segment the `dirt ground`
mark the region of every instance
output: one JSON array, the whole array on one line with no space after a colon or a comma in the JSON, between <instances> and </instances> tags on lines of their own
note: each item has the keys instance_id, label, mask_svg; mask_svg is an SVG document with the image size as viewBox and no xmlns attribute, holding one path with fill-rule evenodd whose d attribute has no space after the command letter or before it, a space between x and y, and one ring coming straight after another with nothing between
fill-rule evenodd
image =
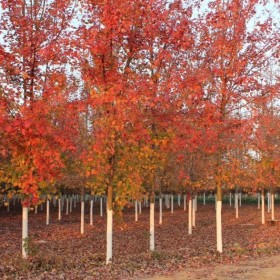
<instances>
[{"instance_id":1,"label":"dirt ground","mask_svg":"<svg viewBox=\"0 0 280 280\"><path fill-rule=\"evenodd\" d=\"M32 210L29 215L29 232L31 239L30 244L34 251L28 261L22 261L21 256L21 207L12 207L8 214L5 208L0 209L0 279L44 280L48 279L87 280L110 280L138 279L160 280L175 279L179 280L198 279L212 280L217 279L280 279L280 223L262 225L260 221L261 216L256 204L245 204L239 209L240 219L235 219L235 209L225 202L223 206L223 255L216 252L215 208L213 203L198 206L196 226L192 235L188 234L187 212L176 204L173 215L169 209L164 209L162 226L158 224L158 205L156 205L156 231L156 251L152 253L148 250L149 246L149 207L143 207L137 223L134 219L134 207L125 209L122 220L115 215L114 220L113 255L113 264L105 266L106 240L106 215L100 218L98 202L94 209L94 226L89 226L89 204L86 205L86 216L85 235L80 235L80 207L75 208L72 213L67 216L64 211L60 222L57 218L57 207L51 207L51 222L49 226L45 226L45 211L39 211L37 215ZM280 219L280 205L278 201L275 208L276 219ZM266 212L266 219L270 220L271 214Z\"/></svg>"},{"instance_id":2,"label":"dirt ground","mask_svg":"<svg viewBox=\"0 0 280 280\"><path fill-rule=\"evenodd\" d=\"M179 272L171 276L161 276L149 278L145 280L167 280L171 279L178 280L194 280L192 279L223 280L244 279L248 280L252 279L257 280L280 280L280 254L272 257L268 257L258 260L251 260L243 262L237 265L219 265L214 267L210 269L209 268L191 269Z\"/></svg>"}]
</instances>

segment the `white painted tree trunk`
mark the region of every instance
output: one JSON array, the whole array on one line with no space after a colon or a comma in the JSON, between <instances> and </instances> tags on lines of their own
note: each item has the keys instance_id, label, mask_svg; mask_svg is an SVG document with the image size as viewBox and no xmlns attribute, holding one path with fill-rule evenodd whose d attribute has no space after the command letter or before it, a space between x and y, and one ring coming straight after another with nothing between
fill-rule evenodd
<instances>
[{"instance_id":1,"label":"white painted tree trunk","mask_svg":"<svg viewBox=\"0 0 280 280\"><path fill-rule=\"evenodd\" d=\"M192 233L192 200L193 199L189 198L188 203L188 234L191 235Z\"/></svg>"},{"instance_id":2,"label":"white painted tree trunk","mask_svg":"<svg viewBox=\"0 0 280 280\"><path fill-rule=\"evenodd\" d=\"M138 221L138 202L139 201L135 200L135 221Z\"/></svg>"},{"instance_id":3,"label":"white painted tree trunk","mask_svg":"<svg viewBox=\"0 0 280 280\"><path fill-rule=\"evenodd\" d=\"M38 207L39 206L35 205L35 214L38 214Z\"/></svg>"},{"instance_id":4,"label":"white painted tree trunk","mask_svg":"<svg viewBox=\"0 0 280 280\"><path fill-rule=\"evenodd\" d=\"M171 195L171 212L173 215L174 211L174 197L175 196Z\"/></svg>"},{"instance_id":5,"label":"white painted tree trunk","mask_svg":"<svg viewBox=\"0 0 280 280\"><path fill-rule=\"evenodd\" d=\"M155 231L154 214L154 202L151 202L150 205L150 251L154 251L155 249Z\"/></svg>"},{"instance_id":6,"label":"white painted tree trunk","mask_svg":"<svg viewBox=\"0 0 280 280\"><path fill-rule=\"evenodd\" d=\"M90 225L93 226L93 199L91 199L90 202Z\"/></svg>"},{"instance_id":7,"label":"white painted tree trunk","mask_svg":"<svg viewBox=\"0 0 280 280\"><path fill-rule=\"evenodd\" d=\"M196 200L197 199L193 198L193 200L192 204L193 202L192 207L192 226L195 227L196 225L196 204L195 206L196 202Z\"/></svg>"},{"instance_id":8,"label":"white painted tree trunk","mask_svg":"<svg viewBox=\"0 0 280 280\"><path fill-rule=\"evenodd\" d=\"M181 196L182 195L178 194L178 205L180 208L181 204Z\"/></svg>"},{"instance_id":9,"label":"white painted tree trunk","mask_svg":"<svg viewBox=\"0 0 280 280\"><path fill-rule=\"evenodd\" d=\"M229 202L230 202L230 206L232 206L232 193L230 193Z\"/></svg>"},{"instance_id":10,"label":"white painted tree trunk","mask_svg":"<svg viewBox=\"0 0 280 280\"><path fill-rule=\"evenodd\" d=\"M242 193L239 193L239 204L240 208L241 206L242 202L241 204L242 200Z\"/></svg>"},{"instance_id":11,"label":"white painted tree trunk","mask_svg":"<svg viewBox=\"0 0 280 280\"><path fill-rule=\"evenodd\" d=\"M143 213L142 212L142 206L141 199L138 203L139 207L139 214Z\"/></svg>"},{"instance_id":12,"label":"white painted tree trunk","mask_svg":"<svg viewBox=\"0 0 280 280\"><path fill-rule=\"evenodd\" d=\"M267 194L267 211L270 212L271 210L271 195L269 191Z\"/></svg>"},{"instance_id":13,"label":"white painted tree trunk","mask_svg":"<svg viewBox=\"0 0 280 280\"><path fill-rule=\"evenodd\" d=\"M58 220L61 220L61 200L59 197L58 202Z\"/></svg>"},{"instance_id":14,"label":"white painted tree trunk","mask_svg":"<svg viewBox=\"0 0 280 280\"><path fill-rule=\"evenodd\" d=\"M26 247L24 245L26 244L26 240L28 237L28 207L22 207L22 258L26 259L27 257L28 259L28 251Z\"/></svg>"},{"instance_id":15,"label":"white painted tree trunk","mask_svg":"<svg viewBox=\"0 0 280 280\"><path fill-rule=\"evenodd\" d=\"M271 195L271 218L273 222L275 219L275 203L273 202L275 202L274 198L275 198L274 192L272 192Z\"/></svg>"},{"instance_id":16,"label":"white painted tree trunk","mask_svg":"<svg viewBox=\"0 0 280 280\"><path fill-rule=\"evenodd\" d=\"M183 198L184 207L184 211L186 211L186 203L187 205L186 200L186 195L184 195Z\"/></svg>"},{"instance_id":17,"label":"white painted tree trunk","mask_svg":"<svg viewBox=\"0 0 280 280\"><path fill-rule=\"evenodd\" d=\"M238 193L235 193L235 204L236 214L236 218L239 218L239 209L238 204L239 206L238 197Z\"/></svg>"},{"instance_id":18,"label":"white painted tree trunk","mask_svg":"<svg viewBox=\"0 0 280 280\"><path fill-rule=\"evenodd\" d=\"M159 224L162 224L162 197L160 197L159 200Z\"/></svg>"},{"instance_id":19,"label":"white painted tree trunk","mask_svg":"<svg viewBox=\"0 0 280 280\"><path fill-rule=\"evenodd\" d=\"M100 216L103 217L103 199L104 198L100 197Z\"/></svg>"},{"instance_id":20,"label":"white painted tree trunk","mask_svg":"<svg viewBox=\"0 0 280 280\"><path fill-rule=\"evenodd\" d=\"M49 225L50 211L50 202L48 198L46 201L46 225Z\"/></svg>"},{"instance_id":21,"label":"white painted tree trunk","mask_svg":"<svg viewBox=\"0 0 280 280\"><path fill-rule=\"evenodd\" d=\"M260 193L257 193L258 207L259 210L260 208Z\"/></svg>"},{"instance_id":22,"label":"white painted tree trunk","mask_svg":"<svg viewBox=\"0 0 280 280\"><path fill-rule=\"evenodd\" d=\"M221 216L222 208L222 201L217 201L216 210L216 221L217 239L217 251L221 253L222 253L223 248L222 247L222 214Z\"/></svg>"},{"instance_id":23,"label":"white painted tree trunk","mask_svg":"<svg viewBox=\"0 0 280 280\"><path fill-rule=\"evenodd\" d=\"M195 195L195 211L197 211L197 195Z\"/></svg>"},{"instance_id":24,"label":"white painted tree trunk","mask_svg":"<svg viewBox=\"0 0 280 280\"><path fill-rule=\"evenodd\" d=\"M204 192L203 194L203 205L207 204L206 203L206 196Z\"/></svg>"},{"instance_id":25,"label":"white painted tree trunk","mask_svg":"<svg viewBox=\"0 0 280 280\"><path fill-rule=\"evenodd\" d=\"M85 203L83 200L81 203L81 229L80 227L81 234L84 234L84 227L85 211Z\"/></svg>"},{"instance_id":26,"label":"white painted tree trunk","mask_svg":"<svg viewBox=\"0 0 280 280\"><path fill-rule=\"evenodd\" d=\"M261 204L262 212L261 210L262 214L262 224L265 224L265 200L264 191L262 191L261 198Z\"/></svg>"},{"instance_id":27,"label":"white painted tree trunk","mask_svg":"<svg viewBox=\"0 0 280 280\"><path fill-rule=\"evenodd\" d=\"M66 215L70 214L69 213L69 200L67 196L66 203Z\"/></svg>"},{"instance_id":28,"label":"white painted tree trunk","mask_svg":"<svg viewBox=\"0 0 280 280\"><path fill-rule=\"evenodd\" d=\"M107 243L106 260L106 265L112 262L112 248L113 230L113 210L111 210L107 209L107 230L106 234L107 240L106 238Z\"/></svg>"}]
</instances>

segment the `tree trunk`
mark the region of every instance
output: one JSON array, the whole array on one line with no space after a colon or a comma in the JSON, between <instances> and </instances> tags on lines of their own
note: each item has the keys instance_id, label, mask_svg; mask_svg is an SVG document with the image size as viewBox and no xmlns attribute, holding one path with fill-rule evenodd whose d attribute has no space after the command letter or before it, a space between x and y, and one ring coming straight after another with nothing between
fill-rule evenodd
<instances>
[{"instance_id":1,"label":"tree trunk","mask_svg":"<svg viewBox=\"0 0 280 280\"><path fill-rule=\"evenodd\" d=\"M159 201L159 224L162 224L162 196L160 196Z\"/></svg>"},{"instance_id":2,"label":"tree trunk","mask_svg":"<svg viewBox=\"0 0 280 280\"><path fill-rule=\"evenodd\" d=\"M260 209L260 193L258 191L257 195L258 205L258 209Z\"/></svg>"},{"instance_id":3,"label":"tree trunk","mask_svg":"<svg viewBox=\"0 0 280 280\"><path fill-rule=\"evenodd\" d=\"M90 204L90 225L93 226L93 200L91 197Z\"/></svg>"},{"instance_id":4,"label":"tree trunk","mask_svg":"<svg viewBox=\"0 0 280 280\"><path fill-rule=\"evenodd\" d=\"M270 212L271 210L271 196L270 192L267 192L267 211Z\"/></svg>"},{"instance_id":5,"label":"tree trunk","mask_svg":"<svg viewBox=\"0 0 280 280\"><path fill-rule=\"evenodd\" d=\"M192 226L195 227L196 225L196 212L195 214L196 210L196 200L194 196L192 204Z\"/></svg>"},{"instance_id":6,"label":"tree trunk","mask_svg":"<svg viewBox=\"0 0 280 280\"><path fill-rule=\"evenodd\" d=\"M107 247L106 256L106 265L112 262L112 249L113 231L113 188L112 186L108 186L107 197L107 225L106 240L107 244L106 249Z\"/></svg>"},{"instance_id":7,"label":"tree trunk","mask_svg":"<svg viewBox=\"0 0 280 280\"><path fill-rule=\"evenodd\" d=\"M154 195L152 195L150 201L150 251L154 251L155 249L155 232L154 215Z\"/></svg>"},{"instance_id":8,"label":"tree trunk","mask_svg":"<svg viewBox=\"0 0 280 280\"><path fill-rule=\"evenodd\" d=\"M216 211L216 221L217 239L217 251L221 253L222 253L223 250L222 245L222 208L222 187L223 186L219 185L217 187L217 194Z\"/></svg>"},{"instance_id":9,"label":"tree trunk","mask_svg":"<svg viewBox=\"0 0 280 280\"><path fill-rule=\"evenodd\" d=\"M186 195L184 195L183 198L184 207L184 211L186 211Z\"/></svg>"},{"instance_id":10,"label":"tree trunk","mask_svg":"<svg viewBox=\"0 0 280 280\"><path fill-rule=\"evenodd\" d=\"M48 198L47 197L46 204L46 225L49 225L50 211L50 202Z\"/></svg>"},{"instance_id":11,"label":"tree trunk","mask_svg":"<svg viewBox=\"0 0 280 280\"><path fill-rule=\"evenodd\" d=\"M275 198L274 191L274 190L272 190L271 193L271 218L273 222L275 219L275 205L274 201L275 203L274 198Z\"/></svg>"},{"instance_id":12,"label":"tree trunk","mask_svg":"<svg viewBox=\"0 0 280 280\"><path fill-rule=\"evenodd\" d=\"M135 200L135 221L138 221L138 202L139 201Z\"/></svg>"},{"instance_id":13,"label":"tree trunk","mask_svg":"<svg viewBox=\"0 0 280 280\"><path fill-rule=\"evenodd\" d=\"M70 200L69 205L70 203L69 207L70 205L69 209L69 212L72 213L72 207L73 199L71 195Z\"/></svg>"},{"instance_id":14,"label":"tree trunk","mask_svg":"<svg viewBox=\"0 0 280 280\"><path fill-rule=\"evenodd\" d=\"M61 200L59 197L58 202L58 220L61 220Z\"/></svg>"},{"instance_id":15,"label":"tree trunk","mask_svg":"<svg viewBox=\"0 0 280 280\"><path fill-rule=\"evenodd\" d=\"M207 204L206 203L206 199L205 196L206 196L204 192L203 194L203 205Z\"/></svg>"},{"instance_id":16,"label":"tree trunk","mask_svg":"<svg viewBox=\"0 0 280 280\"><path fill-rule=\"evenodd\" d=\"M100 197L100 216L103 217L103 199L104 198Z\"/></svg>"},{"instance_id":17,"label":"tree trunk","mask_svg":"<svg viewBox=\"0 0 280 280\"><path fill-rule=\"evenodd\" d=\"M236 191L235 196L235 204L236 214L236 218L239 218L239 207L238 198L238 194Z\"/></svg>"},{"instance_id":18,"label":"tree trunk","mask_svg":"<svg viewBox=\"0 0 280 280\"><path fill-rule=\"evenodd\" d=\"M173 215L174 211L174 197L172 193L171 198L171 212Z\"/></svg>"},{"instance_id":19,"label":"tree trunk","mask_svg":"<svg viewBox=\"0 0 280 280\"><path fill-rule=\"evenodd\" d=\"M67 196L66 203L66 215L70 214L69 213L69 199Z\"/></svg>"},{"instance_id":20,"label":"tree trunk","mask_svg":"<svg viewBox=\"0 0 280 280\"><path fill-rule=\"evenodd\" d=\"M262 189L261 194L261 198L262 206L261 204L262 208L262 224L265 224L265 200L264 189Z\"/></svg>"},{"instance_id":21,"label":"tree trunk","mask_svg":"<svg viewBox=\"0 0 280 280\"><path fill-rule=\"evenodd\" d=\"M28 257L28 251L26 245L27 245L28 231L28 207L24 207L23 205L22 210L22 258L27 259Z\"/></svg>"},{"instance_id":22,"label":"tree trunk","mask_svg":"<svg viewBox=\"0 0 280 280\"><path fill-rule=\"evenodd\" d=\"M81 196L81 219L80 230L81 234L84 234L84 230L85 218L85 191L84 187L82 187Z\"/></svg>"},{"instance_id":23,"label":"tree trunk","mask_svg":"<svg viewBox=\"0 0 280 280\"><path fill-rule=\"evenodd\" d=\"M192 233L192 199L190 193L188 196L188 234L191 235Z\"/></svg>"}]
</instances>

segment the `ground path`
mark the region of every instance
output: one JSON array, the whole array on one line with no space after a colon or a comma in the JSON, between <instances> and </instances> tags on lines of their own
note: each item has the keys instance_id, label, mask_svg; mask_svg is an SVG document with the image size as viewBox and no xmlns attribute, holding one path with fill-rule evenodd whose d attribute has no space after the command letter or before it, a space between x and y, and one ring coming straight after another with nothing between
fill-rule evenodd
<instances>
[{"instance_id":1,"label":"ground path","mask_svg":"<svg viewBox=\"0 0 280 280\"><path fill-rule=\"evenodd\" d=\"M280 255L270 257L266 257L262 259L254 260L250 260L244 261L234 265L218 265L211 269L207 268L191 269L187 271L183 271L176 273L172 276L164 277L165 276L152 277L145 280L169 280L167 279L184 280L202 279L213 280L223 280L242 279L251 280L249 279L260 280L280 280Z\"/></svg>"}]
</instances>

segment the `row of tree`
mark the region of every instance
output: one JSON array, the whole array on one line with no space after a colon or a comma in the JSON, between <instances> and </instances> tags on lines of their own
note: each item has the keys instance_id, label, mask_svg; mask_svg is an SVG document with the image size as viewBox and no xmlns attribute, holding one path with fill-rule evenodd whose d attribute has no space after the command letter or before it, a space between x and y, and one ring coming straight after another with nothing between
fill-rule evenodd
<instances>
[{"instance_id":1,"label":"row of tree","mask_svg":"<svg viewBox=\"0 0 280 280\"><path fill-rule=\"evenodd\" d=\"M276 18L280 8L277 1L238 0L230 1L175 1L152 0L137 1L99 0L68 1L24 0L2 0L1 4L0 35L0 167L1 192L22 194L25 214L27 206L38 203L40 194L56 193L62 190L79 190L84 198L85 188L98 195L107 194L108 245L109 251L112 245L111 238L113 209L121 209L130 198L139 199L145 194L149 194L152 210L155 192L178 191L198 192L204 189L217 191L217 250L222 252L221 227L221 212L222 190L226 188L240 188L252 191L264 188L275 188L279 185L280 152L278 140L280 134L278 105L279 91L279 23ZM107 263L112 258L108 250Z\"/></svg>"}]
</instances>

